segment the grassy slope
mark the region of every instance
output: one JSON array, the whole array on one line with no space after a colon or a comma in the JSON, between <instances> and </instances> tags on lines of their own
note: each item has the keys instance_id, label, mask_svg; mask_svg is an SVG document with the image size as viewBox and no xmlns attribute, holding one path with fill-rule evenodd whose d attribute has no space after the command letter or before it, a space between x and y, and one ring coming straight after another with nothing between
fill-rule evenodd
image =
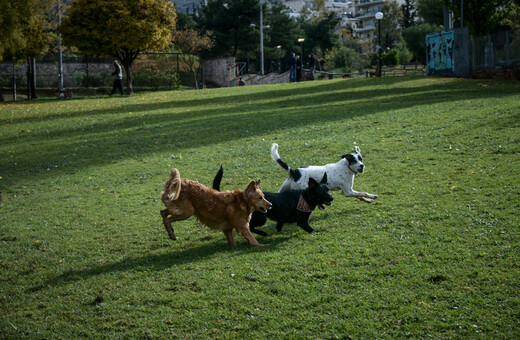
<instances>
[{"instance_id":1,"label":"grassy slope","mask_svg":"<svg viewBox=\"0 0 520 340\"><path fill-rule=\"evenodd\" d=\"M203 338L369 338L390 336L514 338L520 336L519 225L520 84L516 82L421 78L397 79L386 78L327 81L196 91L139 94L132 97L0 104L0 190L4 199L0 205L0 333L8 339L23 336L34 338L89 336ZM220 164L225 166L223 189L244 188L250 179L263 178L262 189L275 192L287 175L270 160L269 149L274 140L280 145L280 154L292 167L333 162L359 144L368 170L356 179L355 189L381 195L371 206L336 192L333 206L312 216L311 225L322 232L310 235L291 224L276 234L273 222L263 229L271 235L257 239L267 247L250 247L242 237L236 249L227 246L224 235L199 227L193 219L176 223L177 242L169 240L160 220L160 191L172 167L180 168L181 175L209 185ZM93 302L98 295L104 297L101 303Z\"/></svg>"}]
</instances>

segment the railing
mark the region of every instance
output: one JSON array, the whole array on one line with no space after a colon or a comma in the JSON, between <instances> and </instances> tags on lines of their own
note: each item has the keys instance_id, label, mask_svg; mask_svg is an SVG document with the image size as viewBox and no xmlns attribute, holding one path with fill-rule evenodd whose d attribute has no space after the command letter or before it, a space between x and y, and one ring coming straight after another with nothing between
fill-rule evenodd
<instances>
[{"instance_id":1,"label":"railing","mask_svg":"<svg viewBox=\"0 0 520 340\"><path fill-rule=\"evenodd\" d=\"M363 6L370 5L372 3L382 3L386 1L384 0L358 0L360 1L356 3L356 6Z\"/></svg>"},{"instance_id":2,"label":"railing","mask_svg":"<svg viewBox=\"0 0 520 340\"><path fill-rule=\"evenodd\" d=\"M518 65L520 65L520 29L514 30L505 29L491 34L485 37L481 37L473 38L470 44L470 56L472 71L478 71L500 67L508 67Z\"/></svg>"}]
</instances>

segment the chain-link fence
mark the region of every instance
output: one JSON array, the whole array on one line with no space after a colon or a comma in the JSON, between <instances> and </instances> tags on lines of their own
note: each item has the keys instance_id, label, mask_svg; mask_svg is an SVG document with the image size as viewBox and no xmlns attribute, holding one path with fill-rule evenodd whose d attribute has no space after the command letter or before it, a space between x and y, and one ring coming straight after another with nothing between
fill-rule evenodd
<instances>
[{"instance_id":1,"label":"chain-link fence","mask_svg":"<svg viewBox=\"0 0 520 340\"><path fill-rule=\"evenodd\" d=\"M508 67L520 65L520 30L503 29L484 37L473 38L470 44L470 58L472 70L474 72L501 67Z\"/></svg>"},{"instance_id":2,"label":"chain-link fence","mask_svg":"<svg viewBox=\"0 0 520 340\"><path fill-rule=\"evenodd\" d=\"M194 87L194 79L192 68L196 73L198 61L193 64L194 58L184 58L188 55L177 53L143 53L132 64L133 86L135 90L159 90L174 89L181 86ZM112 58L97 58L82 54L70 55L63 58L63 84L65 89L71 91L75 94L106 94L111 90L113 79L111 75L113 71ZM5 97L14 96L13 91L17 91L21 99L27 92L28 64L21 62L1 62L0 67L0 87ZM46 55L36 59L35 67L36 79L36 90L39 95L54 95L59 86L59 71L57 55ZM126 78L123 83L126 87ZM123 73L125 79L127 74Z\"/></svg>"}]
</instances>

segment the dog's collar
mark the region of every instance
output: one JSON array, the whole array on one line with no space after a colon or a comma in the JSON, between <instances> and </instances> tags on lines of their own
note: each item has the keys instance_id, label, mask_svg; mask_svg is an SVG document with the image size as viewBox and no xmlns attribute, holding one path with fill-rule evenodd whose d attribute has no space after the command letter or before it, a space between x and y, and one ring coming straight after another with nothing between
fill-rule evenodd
<instances>
[{"instance_id":1,"label":"dog's collar","mask_svg":"<svg viewBox=\"0 0 520 340\"><path fill-rule=\"evenodd\" d=\"M303 196L304 195L300 195L299 202L298 200L297 210L304 212L311 212L314 210L308 203Z\"/></svg>"},{"instance_id":2,"label":"dog's collar","mask_svg":"<svg viewBox=\"0 0 520 340\"><path fill-rule=\"evenodd\" d=\"M359 173L351 168L349 163L347 163L347 167L355 174Z\"/></svg>"}]
</instances>

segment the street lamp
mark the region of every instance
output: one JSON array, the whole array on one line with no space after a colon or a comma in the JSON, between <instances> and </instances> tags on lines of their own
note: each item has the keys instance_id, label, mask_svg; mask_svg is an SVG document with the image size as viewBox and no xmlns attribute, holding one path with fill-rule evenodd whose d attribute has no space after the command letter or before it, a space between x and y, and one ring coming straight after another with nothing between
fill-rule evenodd
<instances>
[{"instance_id":1,"label":"street lamp","mask_svg":"<svg viewBox=\"0 0 520 340\"><path fill-rule=\"evenodd\" d=\"M260 42L261 62L261 74L264 75L264 58L263 29L266 28L270 28L270 25L263 25L263 13L262 4L260 1L260 27L259 25L260 33ZM251 27L256 27L256 25L254 24L250 24Z\"/></svg>"},{"instance_id":2,"label":"street lamp","mask_svg":"<svg viewBox=\"0 0 520 340\"><path fill-rule=\"evenodd\" d=\"M281 47L283 46L279 45L275 47L277 48L278 63L278 73L281 73L281 68L280 55Z\"/></svg>"},{"instance_id":3,"label":"street lamp","mask_svg":"<svg viewBox=\"0 0 520 340\"><path fill-rule=\"evenodd\" d=\"M303 38L299 38L298 41L300 43L301 49L302 62L303 64L303 43L305 39Z\"/></svg>"},{"instance_id":4,"label":"street lamp","mask_svg":"<svg viewBox=\"0 0 520 340\"><path fill-rule=\"evenodd\" d=\"M379 41L378 48L379 52L378 71L378 77L381 77L382 73L382 68L381 49L382 51L381 44L381 21L383 18L383 13L381 12L377 12L375 15L376 20L377 18L378 24L378 37Z\"/></svg>"}]
</instances>

